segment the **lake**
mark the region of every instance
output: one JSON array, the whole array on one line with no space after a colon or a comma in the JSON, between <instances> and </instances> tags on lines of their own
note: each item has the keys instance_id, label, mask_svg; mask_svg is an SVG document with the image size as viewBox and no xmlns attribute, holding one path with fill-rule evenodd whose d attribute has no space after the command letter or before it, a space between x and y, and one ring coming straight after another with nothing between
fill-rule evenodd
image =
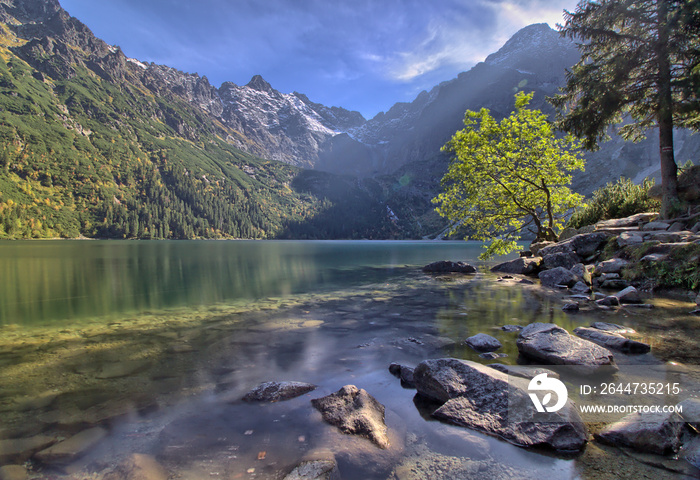
<instances>
[{"instance_id":1,"label":"lake","mask_svg":"<svg viewBox=\"0 0 700 480\"><path fill-rule=\"evenodd\" d=\"M641 339L662 351L666 347L659 333L659 315L683 323L688 302L650 298L656 310L583 311L573 316L562 311L565 294L488 272L493 262L478 262L481 244L468 242L284 241L0 241L0 465L9 459L3 452L36 439L60 439L100 426L105 437L69 465L29 461L32 472L52 478L97 478L133 452L152 456L175 478L282 478L309 453L323 448L335 456L343 479L584 478L615 478L620 468L636 474L675 477L666 471L644 465L610 447L590 444L582 455L565 458L547 452L522 449L486 435L435 421L417 396L387 371L392 361L412 366L425 359L449 356L486 363L517 363L516 333L501 331L500 325L551 321L570 330L600 320L635 326ZM382 451L364 439L343 434L323 421L309 402L350 384L363 388L385 406L392 447ZM242 403L242 395L264 381L312 382L318 389L292 400L270 404ZM469 261L480 269L477 275L432 277L421 272L422 265L444 259ZM463 343L466 337L482 332L495 336L503 343L504 358L485 360ZM662 364L662 359L649 354L629 359L621 355L618 363Z\"/></svg>"}]
</instances>

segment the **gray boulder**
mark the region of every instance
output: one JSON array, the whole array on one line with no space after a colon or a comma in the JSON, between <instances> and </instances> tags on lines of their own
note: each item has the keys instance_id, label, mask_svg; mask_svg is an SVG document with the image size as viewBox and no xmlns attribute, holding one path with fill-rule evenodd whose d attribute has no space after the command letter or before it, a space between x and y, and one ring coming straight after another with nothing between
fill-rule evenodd
<instances>
[{"instance_id":1,"label":"gray boulder","mask_svg":"<svg viewBox=\"0 0 700 480\"><path fill-rule=\"evenodd\" d=\"M268 382L261 384L246 394L243 398L244 401L251 402L276 402L291 399L300 396L316 389L316 386L308 383L286 381L288 382Z\"/></svg>"},{"instance_id":2,"label":"gray boulder","mask_svg":"<svg viewBox=\"0 0 700 480\"><path fill-rule=\"evenodd\" d=\"M630 286L613 295L618 298L621 304L639 304L643 302L640 295L636 288L632 286Z\"/></svg>"},{"instance_id":3,"label":"gray boulder","mask_svg":"<svg viewBox=\"0 0 700 480\"><path fill-rule=\"evenodd\" d=\"M554 324L548 323L533 323L524 328L516 341L519 352L525 356L548 364L559 365L573 365L578 366L577 370L582 373L611 372L618 371L611 352L589 341L581 339L571 335L564 329Z\"/></svg>"},{"instance_id":4,"label":"gray boulder","mask_svg":"<svg viewBox=\"0 0 700 480\"><path fill-rule=\"evenodd\" d=\"M540 256L539 253L542 249L547 247L552 246L557 244L557 242L549 241L542 241L534 243L536 242L531 243L530 248L530 252L531 252L533 256Z\"/></svg>"},{"instance_id":5,"label":"gray boulder","mask_svg":"<svg viewBox=\"0 0 700 480\"><path fill-rule=\"evenodd\" d=\"M580 305L576 302L569 302L571 303L566 303L562 308L563 311L568 312L578 312L580 309Z\"/></svg>"},{"instance_id":6,"label":"gray boulder","mask_svg":"<svg viewBox=\"0 0 700 480\"><path fill-rule=\"evenodd\" d=\"M517 259L499 264L491 268L492 273L493 272L507 273L525 275L533 275L540 271L542 264L542 258L538 256L532 257L521 257Z\"/></svg>"},{"instance_id":7,"label":"gray boulder","mask_svg":"<svg viewBox=\"0 0 700 480\"><path fill-rule=\"evenodd\" d=\"M652 221L642 226L642 230L645 231L665 231L669 229L670 225L669 223L658 221Z\"/></svg>"},{"instance_id":8,"label":"gray boulder","mask_svg":"<svg viewBox=\"0 0 700 480\"><path fill-rule=\"evenodd\" d=\"M570 269L573 274L577 276L580 280L588 285L592 284L592 274L595 269L594 265L585 265L579 262Z\"/></svg>"},{"instance_id":9,"label":"gray boulder","mask_svg":"<svg viewBox=\"0 0 700 480\"><path fill-rule=\"evenodd\" d=\"M326 422L339 428L343 433L357 435L367 438L383 449L388 448L389 442L387 428L384 420L385 416L385 407L363 389L359 389L353 385L346 385L335 393L311 401L312 405L319 411Z\"/></svg>"},{"instance_id":10,"label":"gray boulder","mask_svg":"<svg viewBox=\"0 0 700 480\"><path fill-rule=\"evenodd\" d=\"M491 352L500 349L502 346L501 342L495 338L486 334L480 333L466 339L465 342L466 344L475 350L482 352Z\"/></svg>"},{"instance_id":11,"label":"gray boulder","mask_svg":"<svg viewBox=\"0 0 700 480\"><path fill-rule=\"evenodd\" d=\"M607 307L620 306L620 302L618 298L615 296L606 296L606 297L596 300L596 304L602 306Z\"/></svg>"},{"instance_id":12,"label":"gray boulder","mask_svg":"<svg viewBox=\"0 0 700 480\"><path fill-rule=\"evenodd\" d=\"M680 448L684 424L683 420L677 413L648 414L634 413L625 416L621 420L610 425L600 432L594 435L597 440L612 445L630 447L638 451L664 455L670 453L676 453Z\"/></svg>"},{"instance_id":13,"label":"gray boulder","mask_svg":"<svg viewBox=\"0 0 700 480\"><path fill-rule=\"evenodd\" d=\"M464 262L458 261L459 262L447 261L442 261L434 262L423 267L423 272L428 273L440 274L449 273L454 273L473 274L477 273L477 269L473 266Z\"/></svg>"},{"instance_id":14,"label":"gray boulder","mask_svg":"<svg viewBox=\"0 0 700 480\"><path fill-rule=\"evenodd\" d=\"M615 273L620 274L622 270L629 262L623 259L618 258L615 258L598 263L595 271L596 275L599 275L607 273Z\"/></svg>"},{"instance_id":15,"label":"gray boulder","mask_svg":"<svg viewBox=\"0 0 700 480\"><path fill-rule=\"evenodd\" d=\"M619 247L623 247L631 245L639 245L643 243L644 239L642 235L637 232L622 232L617 239L617 243Z\"/></svg>"},{"instance_id":16,"label":"gray boulder","mask_svg":"<svg viewBox=\"0 0 700 480\"><path fill-rule=\"evenodd\" d=\"M577 255L573 253L562 252L558 252L543 256L543 264L546 269L552 269L558 267L562 267L570 270L576 265L580 263Z\"/></svg>"},{"instance_id":17,"label":"gray boulder","mask_svg":"<svg viewBox=\"0 0 700 480\"><path fill-rule=\"evenodd\" d=\"M389 371L394 375L400 378L402 386L409 388L415 388L413 377L414 370L413 368L402 365L396 363L392 363L389 367Z\"/></svg>"},{"instance_id":18,"label":"gray boulder","mask_svg":"<svg viewBox=\"0 0 700 480\"><path fill-rule=\"evenodd\" d=\"M625 353L641 354L650 352L650 346L644 343L626 338L618 334L605 332L595 328L581 327L574 329L574 333L580 337L595 343L609 349L616 350Z\"/></svg>"},{"instance_id":19,"label":"gray boulder","mask_svg":"<svg viewBox=\"0 0 700 480\"><path fill-rule=\"evenodd\" d=\"M581 281L579 281L570 288L570 292L577 294L586 294L591 292L592 291L590 287L585 283Z\"/></svg>"},{"instance_id":20,"label":"gray boulder","mask_svg":"<svg viewBox=\"0 0 700 480\"><path fill-rule=\"evenodd\" d=\"M556 413L540 413L536 411L528 394L529 381L507 375L492 368L473 362L448 358L422 361L415 369L416 386L419 394L444 404L432 414L442 420L499 437L518 446L545 446L561 451L577 451L583 448L587 440L587 432L574 405L569 401Z\"/></svg>"},{"instance_id":21,"label":"gray boulder","mask_svg":"<svg viewBox=\"0 0 700 480\"><path fill-rule=\"evenodd\" d=\"M582 259L593 256L603 245L611 235L605 232L593 232L576 235L564 241L559 242L553 245L548 245L540 250L539 254L543 257L552 253L564 252L565 253L573 253Z\"/></svg>"},{"instance_id":22,"label":"gray boulder","mask_svg":"<svg viewBox=\"0 0 700 480\"><path fill-rule=\"evenodd\" d=\"M564 285L571 288L578 280L575 275L570 270L563 267L558 267L553 269L540 272L538 276L543 286L554 287L558 285Z\"/></svg>"},{"instance_id":23,"label":"gray boulder","mask_svg":"<svg viewBox=\"0 0 700 480\"><path fill-rule=\"evenodd\" d=\"M629 284L627 281L620 278L616 279L610 279L603 281L600 285L600 289L616 290L628 288Z\"/></svg>"}]
</instances>

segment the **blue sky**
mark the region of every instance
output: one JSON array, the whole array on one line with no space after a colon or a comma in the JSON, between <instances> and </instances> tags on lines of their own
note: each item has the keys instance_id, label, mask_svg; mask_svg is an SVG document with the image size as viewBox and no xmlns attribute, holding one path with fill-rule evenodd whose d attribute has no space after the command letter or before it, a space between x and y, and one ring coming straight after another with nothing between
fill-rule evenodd
<instances>
[{"instance_id":1,"label":"blue sky","mask_svg":"<svg viewBox=\"0 0 700 480\"><path fill-rule=\"evenodd\" d=\"M516 31L528 24L546 22L553 26L562 20L562 11L575 9L577 0L59 0L64 9L87 25L99 37L111 44L120 46L126 55L142 61L162 64L206 76L217 88L224 80L245 85L253 75L260 74L278 90L287 93L297 91L308 95L312 101L359 111L368 119L399 101L411 101L420 93L467 70L496 50Z\"/></svg>"}]
</instances>

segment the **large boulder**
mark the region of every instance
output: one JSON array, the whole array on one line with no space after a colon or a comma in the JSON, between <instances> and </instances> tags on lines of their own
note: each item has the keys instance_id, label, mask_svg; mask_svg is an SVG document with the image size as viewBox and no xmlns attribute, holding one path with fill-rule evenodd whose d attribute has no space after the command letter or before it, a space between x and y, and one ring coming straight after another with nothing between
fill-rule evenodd
<instances>
[{"instance_id":1,"label":"large boulder","mask_svg":"<svg viewBox=\"0 0 700 480\"><path fill-rule=\"evenodd\" d=\"M538 276L543 286L554 287L560 285L570 287L576 284L578 280L576 276L569 269L562 267L558 267L540 272Z\"/></svg>"},{"instance_id":2,"label":"large boulder","mask_svg":"<svg viewBox=\"0 0 700 480\"><path fill-rule=\"evenodd\" d=\"M533 275L540 271L542 264L542 257L537 256L533 257L521 257L514 260L499 264L491 268L492 273L493 272L507 273L525 275Z\"/></svg>"},{"instance_id":3,"label":"large boulder","mask_svg":"<svg viewBox=\"0 0 700 480\"><path fill-rule=\"evenodd\" d=\"M580 337L595 343L609 349L616 350L625 353L641 354L650 352L650 345L637 341L629 339L619 334L605 332L595 328L579 327L574 329L574 333Z\"/></svg>"},{"instance_id":4,"label":"large boulder","mask_svg":"<svg viewBox=\"0 0 700 480\"><path fill-rule=\"evenodd\" d=\"M576 254L572 253L562 252L558 252L549 254L543 257L543 264L546 269L551 269L561 267L571 270L574 266L580 263L579 258Z\"/></svg>"},{"instance_id":5,"label":"large boulder","mask_svg":"<svg viewBox=\"0 0 700 480\"><path fill-rule=\"evenodd\" d=\"M529 397L528 380L509 376L492 368L473 362L451 358L424 360L416 368L414 374L415 383L419 394L443 404L432 413L436 418L499 437L516 445L528 447L535 446L545 446L561 451L577 451L583 448L587 440L587 432L573 403L568 400L558 412L538 413Z\"/></svg>"},{"instance_id":6,"label":"large boulder","mask_svg":"<svg viewBox=\"0 0 700 480\"><path fill-rule=\"evenodd\" d=\"M610 425L595 435L596 439L607 444L630 447L639 451L663 455L678 452L681 445L681 437L684 427L683 419L676 413L650 413L642 414L637 412L626 415L621 420Z\"/></svg>"},{"instance_id":7,"label":"large boulder","mask_svg":"<svg viewBox=\"0 0 700 480\"><path fill-rule=\"evenodd\" d=\"M291 399L307 393L314 390L316 387L315 385L301 382L285 381L287 382L266 382L261 384L246 394L243 398L244 401L251 402L276 402Z\"/></svg>"},{"instance_id":8,"label":"large boulder","mask_svg":"<svg viewBox=\"0 0 700 480\"><path fill-rule=\"evenodd\" d=\"M611 372L618 371L614 361L612 353L606 349L586 340L581 339L571 335L564 329L552 323L533 323L524 328L519 335L516 343L519 352L525 356L547 364L560 365L572 365L577 366L577 371L582 373Z\"/></svg>"},{"instance_id":9,"label":"large boulder","mask_svg":"<svg viewBox=\"0 0 700 480\"><path fill-rule=\"evenodd\" d=\"M553 245L546 246L539 251L539 255L545 257L553 253L573 253L582 259L593 256L603 245L611 235L605 232L593 232L589 233L576 235L564 241L559 242Z\"/></svg>"},{"instance_id":10,"label":"large boulder","mask_svg":"<svg viewBox=\"0 0 700 480\"><path fill-rule=\"evenodd\" d=\"M473 266L464 262L459 261L457 262L450 261L444 260L446 261L440 261L434 262L423 267L423 272L437 274L452 273L477 274L477 269Z\"/></svg>"},{"instance_id":11,"label":"large boulder","mask_svg":"<svg viewBox=\"0 0 700 480\"><path fill-rule=\"evenodd\" d=\"M363 389L359 389L353 385L346 385L335 393L311 401L312 405L319 411L326 422L337 427L344 433L357 435L367 438L383 449L388 448L389 444L387 429L385 422L385 407Z\"/></svg>"}]
</instances>

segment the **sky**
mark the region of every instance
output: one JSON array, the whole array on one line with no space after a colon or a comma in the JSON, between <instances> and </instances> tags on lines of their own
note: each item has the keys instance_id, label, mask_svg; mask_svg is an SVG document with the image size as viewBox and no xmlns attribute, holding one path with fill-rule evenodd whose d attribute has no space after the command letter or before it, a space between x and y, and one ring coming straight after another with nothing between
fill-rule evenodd
<instances>
[{"instance_id":1,"label":"sky","mask_svg":"<svg viewBox=\"0 0 700 480\"><path fill-rule=\"evenodd\" d=\"M367 119L399 102L410 102L420 93L467 70L497 50L519 29L533 23L547 23L552 27L561 22L563 10L574 10L578 0L59 0L63 8L87 25L96 35L110 44L119 46L127 56L145 62L153 62L204 76L216 87L227 80L243 86L256 74L262 75L274 88L284 93L298 92L306 94L313 102L360 111Z\"/></svg>"}]
</instances>

